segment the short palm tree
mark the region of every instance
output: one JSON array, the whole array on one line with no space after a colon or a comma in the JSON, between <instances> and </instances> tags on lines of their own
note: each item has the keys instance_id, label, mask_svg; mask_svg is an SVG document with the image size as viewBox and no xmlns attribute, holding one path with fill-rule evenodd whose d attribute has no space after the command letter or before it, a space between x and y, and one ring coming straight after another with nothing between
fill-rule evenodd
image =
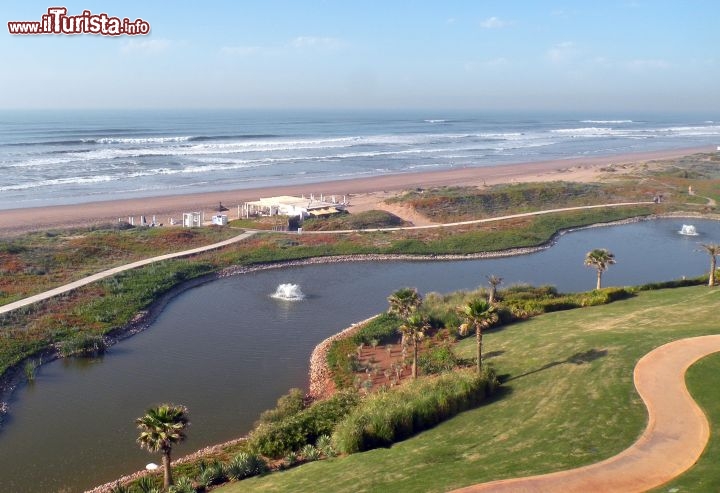
<instances>
[{"instance_id":1,"label":"short palm tree","mask_svg":"<svg viewBox=\"0 0 720 493\"><path fill-rule=\"evenodd\" d=\"M137 441L141 447L151 452L161 452L164 471L164 486L166 490L172 485L171 460L171 452L173 444L182 442L186 437L186 431L189 425L188 414L185 406L169 404L163 404L147 410L146 414L135 420L140 432Z\"/></svg>"},{"instance_id":2,"label":"short palm tree","mask_svg":"<svg viewBox=\"0 0 720 493\"><path fill-rule=\"evenodd\" d=\"M491 326L498 321L498 317L493 306L485 300L480 298L471 300L464 305L459 307L458 310L465 322L460 326L460 331L461 335L466 335L471 329L475 329L476 343L477 371L479 375L482 373L482 347L483 329Z\"/></svg>"},{"instance_id":3,"label":"short palm tree","mask_svg":"<svg viewBox=\"0 0 720 493\"><path fill-rule=\"evenodd\" d=\"M388 301L390 305L389 312L398 315L402 320L406 320L412 312L416 311L422 305L422 299L416 288L405 287L398 290L388 297Z\"/></svg>"},{"instance_id":4,"label":"short palm tree","mask_svg":"<svg viewBox=\"0 0 720 493\"><path fill-rule=\"evenodd\" d=\"M412 341L413 351L412 376L414 380L417 378L418 343L423 338L425 333L429 328L430 326L426 318L418 313L412 313L405 319L404 323L400 326L400 330L407 340L408 338Z\"/></svg>"},{"instance_id":5,"label":"short palm tree","mask_svg":"<svg viewBox=\"0 0 720 493\"><path fill-rule=\"evenodd\" d=\"M596 289L601 289L601 281L603 272L608 269L609 265L615 264L616 261L613 253L606 249L594 249L586 254L584 265L588 267L594 267L597 271L597 282Z\"/></svg>"},{"instance_id":6,"label":"short palm tree","mask_svg":"<svg viewBox=\"0 0 720 493\"><path fill-rule=\"evenodd\" d=\"M493 304L496 296L497 288L502 282L504 278L493 275L489 275L487 278L490 285L490 291L488 297L488 303Z\"/></svg>"},{"instance_id":7,"label":"short palm tree","mask_svg":"<svg viewBox=\"0 0 720 493\"><path fill-rule=\"evenodd\" d=\"M720 244L701 244L702 248L710 255L711 262L709 275L708 286L713 286L715 283L716 261L716 257L720 254Z\"/></svg>"}]
</instances>

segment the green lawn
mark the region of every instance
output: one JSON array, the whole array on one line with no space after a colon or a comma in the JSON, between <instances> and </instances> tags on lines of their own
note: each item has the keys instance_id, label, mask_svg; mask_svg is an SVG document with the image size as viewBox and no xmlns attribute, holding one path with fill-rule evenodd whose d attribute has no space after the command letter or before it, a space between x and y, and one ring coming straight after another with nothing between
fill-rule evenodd
<instances>
[{"instance_id":1,"label":"green lawn","mask_svg":"<svg viewBox=\"0 0 720 493\"><path fill-rule=\"evenodd\" d=\"M632 384L632 371L637 360L655 347L675 339L717 332L717 323L712 315L720 305L720 290L702 286L640 293L637 297L608 305L545 315L489 333L485 339L487 359L506 380L503 393L488 405L466 412L431 430L388 448L305 465L288 471L229 485L217 491L227 493L251 491L442 491L479 482L561 470L599 461L617 453L633 443L645 426L646 412ZM709 400L707 373L718 373L720 358L709 358L690 373L690 384L706 408L718 407L717 385L712 387L713 398ZM696 485L698 474L716 486L720 473L713 465L719 454L714 439L705 457L679 484ZM473 338L463 341L460 350L466 355L472 355ZM715 412L711 419L720 423L720 412Z\"/></svg>"}]
</instances>

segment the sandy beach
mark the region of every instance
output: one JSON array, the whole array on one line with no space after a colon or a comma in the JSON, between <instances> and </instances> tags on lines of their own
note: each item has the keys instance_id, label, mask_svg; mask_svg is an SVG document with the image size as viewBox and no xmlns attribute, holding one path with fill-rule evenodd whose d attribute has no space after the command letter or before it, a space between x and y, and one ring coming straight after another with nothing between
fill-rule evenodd
<instances>
[{"instance_id":1,"label":"sandy beach","mask_svg":"<svg viewBox=\"0 0 720 493\"><path fill-rule=\"evenodd\" d=\"M227 213L230 219L237 219L237 206L243 202L276 195L322 194L339 196L346 195L350 203L350 212L372 209L385 199L397 193L411 188L460 185L467 186L478 186L520 182L561 180L572 181L593 181L599 177L602 168L611 165L624 165L662 159L671 159L701 152L713 152L714 147L702 147L584 158L576 158L486 167L469 167L427 172L395 174L345 180L328 181L320 183L246 189L228 191L101 201L72 205L6 210L0 211L0 235L9 235L29 231L53 228L81 226L118 221L133 216L137 225L141 214L149 218L155 215L158 222L167 225L169 218L182 219L182 212L203 211L209 219L220 201L230 209Z\"/></svg>"}]
</instances>

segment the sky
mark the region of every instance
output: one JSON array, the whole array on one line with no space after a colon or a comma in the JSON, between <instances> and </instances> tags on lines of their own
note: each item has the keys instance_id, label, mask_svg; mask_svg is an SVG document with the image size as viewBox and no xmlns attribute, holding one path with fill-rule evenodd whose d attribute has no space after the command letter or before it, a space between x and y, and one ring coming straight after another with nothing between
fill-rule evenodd
<instances>
[{"instance_id":1,"label":"sky","mask_svg":"<svg viewBox=\"0 0 720 493\"><path fill-rule=\"evenodd\" d=\"M3 32L0 36L0 109L105 108L245 108L391 109L414 108L509 110L589 110L717 113L720 109L720 4L717 0L489 1L314 0L198 1L153 2L132 0L111 2L84 1L49 2L5 0L1 8ZM87 11L149 22L150 34L143 36L53 35L19 36L8 33L7 21L39 21L49 6L67 6L69 16Z\"/></svg>"}]
</instances>

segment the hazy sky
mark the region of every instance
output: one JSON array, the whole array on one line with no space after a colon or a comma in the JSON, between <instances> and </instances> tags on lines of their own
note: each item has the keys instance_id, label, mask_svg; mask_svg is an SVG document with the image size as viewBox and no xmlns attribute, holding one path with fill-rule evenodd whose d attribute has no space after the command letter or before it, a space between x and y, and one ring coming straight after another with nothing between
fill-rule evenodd
<instances>
[{"instance_id":1,"label":"hazy sky","mask_svg":"<svg viewBox=\"0 0 720 493\"><path fill-rule=\"evenodd\" d=\"M11 0L2 2L0 108L457 108L503 110L564 110L689 111L708 113L720 112L720 0L484 1L316 0L274 1L120 1L116 2ZM45 35L15 36L8 33L6 21L39 21L49 7L62 4L74 16L86 11L149 21L152 31L146 36Z\"/></svg>"}]
</instances>

